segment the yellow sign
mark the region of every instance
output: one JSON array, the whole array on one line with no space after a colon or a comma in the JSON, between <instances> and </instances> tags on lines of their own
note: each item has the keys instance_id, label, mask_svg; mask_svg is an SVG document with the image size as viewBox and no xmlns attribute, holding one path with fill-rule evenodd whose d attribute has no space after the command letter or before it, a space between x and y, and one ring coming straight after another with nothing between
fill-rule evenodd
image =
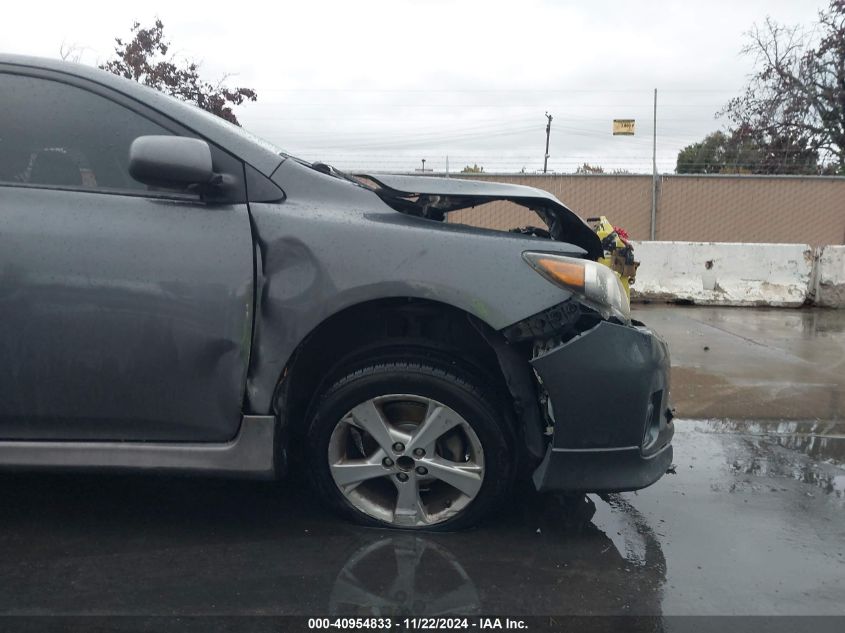
<instances>
[{"instance_id":1,"label":"yellow sign","mask_svg":"<svg viewBox=\"0 0 845 633\"><path fill-rule=\"evenodd\" d=\"M635 135L635 119L613 119L613 135Z\"/></svg>"}]
</instances>

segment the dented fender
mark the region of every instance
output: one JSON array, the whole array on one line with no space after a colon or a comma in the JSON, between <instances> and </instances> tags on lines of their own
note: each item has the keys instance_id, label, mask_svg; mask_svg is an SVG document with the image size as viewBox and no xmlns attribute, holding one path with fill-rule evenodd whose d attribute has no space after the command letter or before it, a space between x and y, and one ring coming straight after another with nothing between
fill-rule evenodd
<instances>
[{"instance_id":1,"label":"dented fender","mask_svg":"<svg viewBox=\"0 0 845 633\"><path fill-rule=\"evenodd\" d=\"M500 330L569 298L570 293L544 280L522 260L522 253L541 244L544 250L578 257L586 255L585 250L573 244L446 223L397 212L382 201L372 190L309 168L293 160L285 160L272 177L287 195L284 202L249 204L257 250L256 322L246 395L250 412L269 413L275 388L295 349L321 322L344 309L371 301L401 297L425 299L457 307L482 321L493 330Z\"/></svg>"}]
</instances>

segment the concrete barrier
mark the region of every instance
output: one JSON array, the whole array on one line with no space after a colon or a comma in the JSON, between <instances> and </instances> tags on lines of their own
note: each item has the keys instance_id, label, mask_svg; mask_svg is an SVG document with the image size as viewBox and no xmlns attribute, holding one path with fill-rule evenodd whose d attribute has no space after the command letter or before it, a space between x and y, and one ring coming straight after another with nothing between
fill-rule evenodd
<instances>
[{"instance_id":1,"label":"concrete barrier","mask_svg":"<svg viewBox=\"0 0 845 633\"><path fill-rule=\"evenodd\" d=\"M845 308L845 246L838 245L822 246L817 258L815 281L815 303L821 306L830 307Z\"/></svg>"},{"instance_id":2,"label":"concrete barrier","mask_svg":"<svg viewBox=\"0 0 845 633\"><path fill-rule=\"evenodd\" d=\"M688 302L707 305L799 307L809 300L815 259L813 249L807 244L772 244L665 242L634 242L636 257L641 263L632 292L632 301ZM831 280L825 288L830 288L827 296L836 297L836 288L843 289L843 252L831 252Z\"/></svg>"}]
</instances>

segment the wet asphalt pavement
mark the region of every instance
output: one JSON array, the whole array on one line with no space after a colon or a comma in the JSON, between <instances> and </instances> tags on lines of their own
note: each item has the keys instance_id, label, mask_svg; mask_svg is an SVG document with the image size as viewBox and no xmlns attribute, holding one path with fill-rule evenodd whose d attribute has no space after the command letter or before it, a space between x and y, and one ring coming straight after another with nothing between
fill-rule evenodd
<instances>
[{"instance_id":1,"label":"wet asphalt pavement","mask_svg":"<svg viewBox=\"0 0 845 633\"><path fill-rule=\"evenodd\" d=\"M39 474L0 475L0 614L38 615L427 614L740 614L845 615L845 311L735 309L645 306L636 315L667 337L673 353L673 395L677 410L674 472L643 492L571 500L520 489L502 513L474 530L449 534L410 534L355 527L325 512L296 477L277 483L192 478Z\"/></svg>"}]
</instances>

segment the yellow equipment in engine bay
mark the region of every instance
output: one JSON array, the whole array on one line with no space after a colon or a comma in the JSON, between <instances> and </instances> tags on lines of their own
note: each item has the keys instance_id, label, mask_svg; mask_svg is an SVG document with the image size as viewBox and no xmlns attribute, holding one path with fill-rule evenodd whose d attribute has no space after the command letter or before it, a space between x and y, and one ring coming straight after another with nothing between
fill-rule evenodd
<instances>
[{"instance_id":1,"label":"yellow equipment in engine bay","mask_svg":"<svg viewBox=\"0 0 845 633\"><path fill-rule=\"evenodd\" d=\"M593 224L593 228L600 239L604 253L603 257L598 258L597 261L611 268L620 278L630 300L630 286L634 284L637 270L640 263L634 260L633 246L629 241L627 232L618 227L614 227L605 216L587 218L587 222Z\"/></svg>"}]
</instances>

